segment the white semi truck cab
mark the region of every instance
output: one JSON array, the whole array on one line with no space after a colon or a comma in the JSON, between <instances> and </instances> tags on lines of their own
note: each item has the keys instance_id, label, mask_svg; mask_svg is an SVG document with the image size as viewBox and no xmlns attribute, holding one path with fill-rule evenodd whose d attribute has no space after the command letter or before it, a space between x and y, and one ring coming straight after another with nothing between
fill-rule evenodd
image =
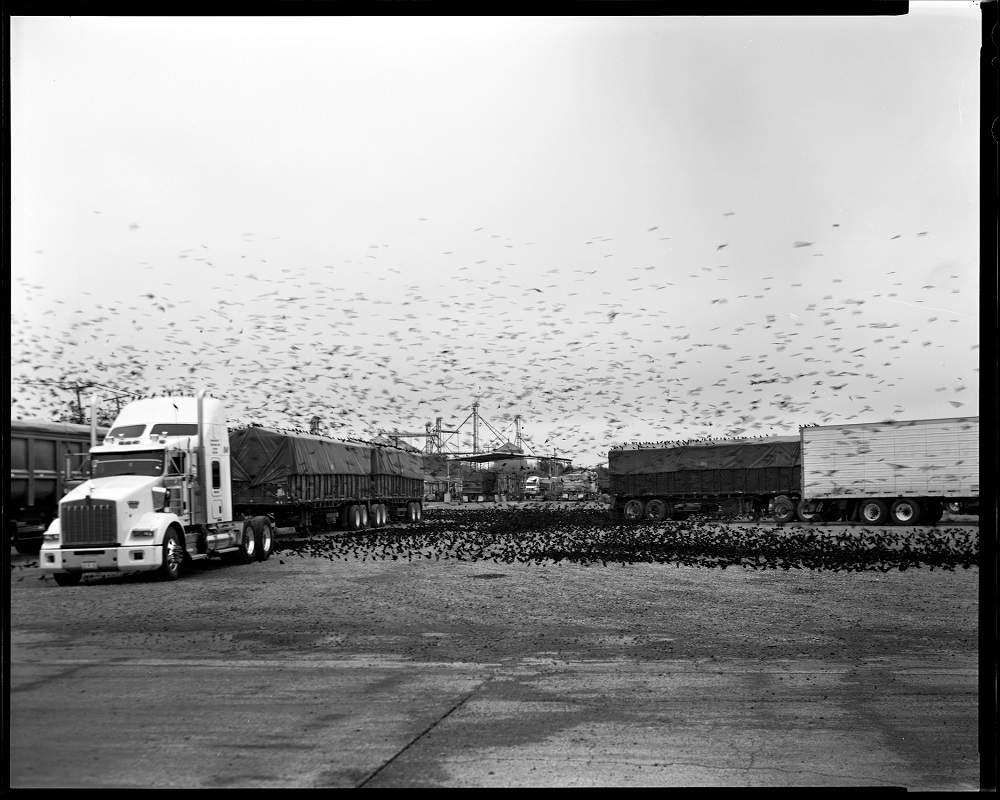
<instances>
[{"instance_id":1,"label":"white semi truck cab","mask_svg":"<svg viewBox=\"0 0 1000 800\"><path fill-rule=\"evenodd\" d=\"M195 397L161 397L138 400L123 408L102 443L90 449L89 477L60 500L59 514L45 532L38 567L52 574L59 585L76 585L86 573L157 571L164 580L177 580L183 563L230 554L243 563L269 558L273 550L273 522L264 515L233 521L228 426L222 402L201 392Z\"/></svg>"}]
</instances>

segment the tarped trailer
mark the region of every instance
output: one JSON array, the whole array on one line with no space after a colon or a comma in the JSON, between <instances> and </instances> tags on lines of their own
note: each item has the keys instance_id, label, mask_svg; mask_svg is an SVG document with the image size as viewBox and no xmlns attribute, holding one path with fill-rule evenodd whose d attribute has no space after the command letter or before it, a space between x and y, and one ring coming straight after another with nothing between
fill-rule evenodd
<instances>
[{"instance_id":1,"label":"tarped trailer","mask_svg":"<svg viewBox=\"0 0 1000 800\"><path fill-rule=\"evenodd\" d=\"M231 463L234 511L259 507L309 504L317 508L337 506L345 502L362 502L370 497L373 447L330 439L317 435L255 427L230 430Z\"/></svg>"},{"instance_id":2,"label":"tarped trailer","mask_svg":"<svg viewBox=\"0 0 1000 800\"><path fill-rule=\"evenodd\" d=\"M608 478L615 509L629 519L662 519L673 515L675 506L686 505L731 506L739 513L765 513L771 500L779 495L801 492L801 445L799 437L778 436L742 441L697 443L665 447L644 447L616 449L609 452Z\"/></svg>"},{"instance_id":3,"label":"tarped trailer","mask_svg":"<svg viewBox=\"0 0 1000 800\"><path fill-rule=\"evenodd\" d=\"M257 427L231 430L230 437L234 512L248 514L268 513L287 524L311 528L314 513L336 516L341 527L354 527L342 518L351 506L360 506L366 515L375 506L384 507L387 521L400 517L412 522L419 518L423 491L423 463L420 455L394 448L335 440L319 435Z\"/></svg>"}]
</instances>

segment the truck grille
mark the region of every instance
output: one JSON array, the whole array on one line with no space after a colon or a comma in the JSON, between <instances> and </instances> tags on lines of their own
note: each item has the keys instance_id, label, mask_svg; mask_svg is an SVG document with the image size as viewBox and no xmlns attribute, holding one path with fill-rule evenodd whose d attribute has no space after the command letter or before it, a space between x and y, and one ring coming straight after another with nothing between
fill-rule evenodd
<instances>
[{"instance_id":1,"label":"truck grille","mask_svg":"<svg viewBox=\"0 0 1000 800\"><path fill-rule=\"evenodd\" d=\"M93 502L83 500L68 502L62 505L60 513L61 519L62 541L64 546L108 545L117 543L116 511L114 502L107 501Z\"/></svg>"}]
</instances>

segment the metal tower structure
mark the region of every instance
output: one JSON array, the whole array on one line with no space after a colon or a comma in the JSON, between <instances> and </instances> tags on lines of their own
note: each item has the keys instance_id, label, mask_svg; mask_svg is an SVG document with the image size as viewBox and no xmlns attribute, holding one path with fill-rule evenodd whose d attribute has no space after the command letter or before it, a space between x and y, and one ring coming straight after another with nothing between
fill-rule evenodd
<instances>
[{"instance_id":1,"label":"metal tower structure","mask_svg":"<svg viewBox=\"0 0 1000 800\"><path fill-rule=\"evenodd\" d=\"M480 423L486 426L502 447L504 442L510 445L510 440L504 434L497 431L479 414L480 404L478 399L473 402L470 413L463 421L453 429L444 429L441 417L437 417L433 428L429 422L425 424L425 432L410 432L394 430L379 430L379 435L388 436L397 446L402 438L424 438L423 452L429 454L444 454L460 460L462 456L482 457L484 460L492 451L488 449L483 451L480 434ZM569 459L559 458L554 448L552 456L535 455L535 447L522 432L522 415L516 414L513 421L514 427L514 444L518 454L509 454L513 457L531 458L547 462L565 462L569 463ZM472 431L472 452L462 450L460 440L449 447L449 439L453 436L459 436L466 425L471 422ZM524 451L528 445L528 452Z\"/></svg>"}]
</instances>

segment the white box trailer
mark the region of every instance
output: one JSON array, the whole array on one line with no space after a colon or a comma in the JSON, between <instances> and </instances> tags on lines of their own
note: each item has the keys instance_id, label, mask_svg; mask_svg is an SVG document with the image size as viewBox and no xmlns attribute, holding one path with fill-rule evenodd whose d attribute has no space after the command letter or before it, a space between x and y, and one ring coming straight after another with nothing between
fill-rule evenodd
<instances>
[{"instance_id":1,"label":"white box trailer","mask_svg":"<svg viewBox=\"0 0 1000 800\"><path fill-rule=\"evenodd\" d=\"M801 428L802 497L798 507L798 517L829 516L831 509L845 511L849 517L868 524L881 524L888 521L903 525L938 521L945 504L977 514L980 490L979 437L979 417L955 418L817 426Z\"/></svg>"}]
</instances>

